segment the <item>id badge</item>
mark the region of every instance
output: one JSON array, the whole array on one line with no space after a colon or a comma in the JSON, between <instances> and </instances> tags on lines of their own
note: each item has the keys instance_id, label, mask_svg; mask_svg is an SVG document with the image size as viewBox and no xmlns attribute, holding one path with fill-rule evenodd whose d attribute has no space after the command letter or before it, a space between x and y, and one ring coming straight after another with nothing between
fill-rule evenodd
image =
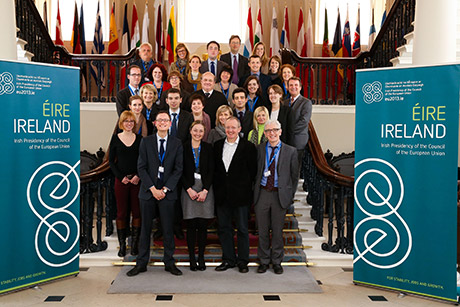
<instances>
[{"instance_id":1,"label":"id badge","mask_svg":"<svg viewBox=\"0 0 460 307\"><path fill-rule=\"evenodd\" d=\"M198 180L201 180L201 174L197 173L194 173L194 178Z\"/></svg>"},{"instance_id":2,"label":"id badge","mask_svg":"<svg viewBox=\"0 0 460 307\"><path fill-rule=\"evenodd\" d=\"M164 173L164 167L163 166L159 166L158 171L160 173Z\"/></svg>"},{"instance_id":3,"label":"id badge","mask_svg":"<svg viewBox=\"0 0 460 307\"><path fill-rule=\"evenodd\" d=\"M268 171L264 172L264 177L268 177L272 174L271 173L269 169Z\"/></svg>"}]
</instances>

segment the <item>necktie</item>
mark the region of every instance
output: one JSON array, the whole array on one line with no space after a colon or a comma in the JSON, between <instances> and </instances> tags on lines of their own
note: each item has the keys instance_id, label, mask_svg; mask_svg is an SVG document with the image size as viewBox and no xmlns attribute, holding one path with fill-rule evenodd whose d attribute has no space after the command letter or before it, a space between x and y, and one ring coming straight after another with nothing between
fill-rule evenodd
<instances>
[{"instance_id":1,"label":"necktie","mask_svg":"<svg viewBox=\"0 0 460 307\"><path fill-rule=\"evenodd\" d=\"M274 159L273 162L269 165L268 170L270 171L270 175L267 177L267 181L266 186L268 189L273 189L274 187L274 186L275 166L276 162ZM276 147L268 146L272 149L271 154L269 159L269 163L271 161L274 155Z\"/></svg>"},{"instance_id":2,"label":"necktie","mask_svg":"<svg viewBox=\"0 0 460 307\"><path fill-rule=\"evenodd\" d=\"M234 55L233 66L233 76L232 81L234 84L238 84L239 79L238 76L238 63L236 55Z\"/></svg>"},{"instance_id":3,"label":"necktie","mask_svg":"<svg viewBox=\"0 0 460 307\"><path fill-rule=\"evenodd\" d=\"M135 89L135 95L139 95L139 89Z\"/></svg>"},{"instance_id":4,"label":"necktie","mask_svg":"<svg viewBox=\"0 0 460 307\"><path fill-rule=\"evenodd\" d=\"M164 159L165 153L164 145L165 141L165 139L160 139L160 145L159 154L160 158ZM162 188L163 186L163 182L164 174L165 173L161 172L159 174L159 180L157 184L157 188ZM163 167L163 161L162 163L160 159L160 162Z\"/></svg>"},{"instance_id":5,"label":"necktie","mask_svg":"<svg viewBox=\"0 0 460 307\"><path fill-rule=\"evenodd\" d=\"M206 98L209 98L210 97L210 93L208 92L209 93L205 93Z\"/></svg>"},{"instance_id":6,"label":"necktie","mask_svg":"<svg viewBox=\"0 0 460 307\"><path fill-rule=\"evenodd\" d=\"M241 111L238 112L238 117L240 121L241 122L243 118L243 112Z\"/></svg>"},{"instance_id":7,"label":"necktie","mask_svg":"<svg viewBox=\"0 0 460 307\"><path fill-rule=\"evenodd\" d=\"M175 137L177 133L177 113L172 113L173 119L171 129L171 131L170 135Z\"/></svg>"},{"instance_id":8,"label":"necktie","mask_svg":"<svg viewBox=\"0 0 460 307\"><path fill-rule=\"evenodd\" d=\"M215 76L216 74L215 69L215 65L213 61L211 63L211 74L212 72Z\"/></svg>"},{"instance_id":9,"label":"necktie","mask_svg":"<svg viewBox=\"0 0 460 307\"><path fill-rule=\"evenodd\" d=\"M294 103L294 97L291 97L290 100L289 106L292 107Z\"/></svg>"}]
</instances>

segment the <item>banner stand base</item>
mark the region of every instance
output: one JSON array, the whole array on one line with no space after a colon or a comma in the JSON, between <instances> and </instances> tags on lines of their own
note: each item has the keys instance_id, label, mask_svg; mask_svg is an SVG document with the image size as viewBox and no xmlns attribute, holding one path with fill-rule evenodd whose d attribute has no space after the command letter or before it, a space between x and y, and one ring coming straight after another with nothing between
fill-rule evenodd
<instances>
[{"instance_id":1,"label":"banner stand base","mask_svg":"<svg viewBox=\"0 0 460 307\"><path fill-rule=\"evenodd\" d=\"M425 295L418 293L407 291L408 290L397 289L366 283L361 282L353 280L353 284L357 286L361 286L375 289L387 291L401 294L404 296L408 296L408 295L428 300L438 302L455 305L458 306L460 302L453 300L452 300L445 298L441 298Z\"/></svg>"}]
</instances>

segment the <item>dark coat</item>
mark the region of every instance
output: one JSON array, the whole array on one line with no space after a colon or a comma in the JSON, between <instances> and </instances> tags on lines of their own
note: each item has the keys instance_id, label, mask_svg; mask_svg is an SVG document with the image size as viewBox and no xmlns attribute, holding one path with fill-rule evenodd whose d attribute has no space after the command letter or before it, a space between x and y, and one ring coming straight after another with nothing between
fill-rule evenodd
<instances>
[{"instance_id":1,"label":"dark coat","mask_svg":"<svg viewBox=\"0 0 460 307\"><path fill-rule=\"evenodd\" d=\"M238 59L238 76L240 81L244 76L249 74L250 70L248 64L248 58L244 57L243 55L239 54ZM233 60L230 52L229 53L223 54L220 58L220 60L226 63L232 68L232 64Z\"/></svg>"},{"instance_id":2,"label":"dark coat","mask_svg":"<svg viewBox=\"0 0 460 307\"><path fill-rule=\"evenodd\" d=\"M282 133L280 138L282 142L292 146L294 146L294 114L291 109L287 106L286 105L280 104L280 108L279 112L278 119L277 119L281 124ZM269 111L270 116L272 112L272 105L268 108Z\"/></svg>"}]
</instances>

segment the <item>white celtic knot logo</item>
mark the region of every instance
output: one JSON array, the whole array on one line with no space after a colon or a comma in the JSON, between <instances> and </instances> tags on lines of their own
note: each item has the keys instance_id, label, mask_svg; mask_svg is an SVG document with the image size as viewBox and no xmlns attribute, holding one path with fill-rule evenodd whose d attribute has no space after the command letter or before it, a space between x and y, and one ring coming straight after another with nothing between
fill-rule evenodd
<instances>
[{"instance_id":1,"label":"white celtic knot logo","mask_svg":"<svg viewBox=\"0 0 460 307\"><path fill-rule=\"evenodd\" d=\"M382 85L379 81L375 81L372 83L367 83L362 87L362 91L364 95L363 99L367 104L371 104L373 102L380 102L383 98Z\"/></svg>"},{"instance_id":2,"label":"white celtic knot logo","mask_svg":"<svg viewBox=\"0 0 460 307\"><path fill-rule=\"evenodd\" d=\"M35 234L35 246L36 252L41 261L51 267L62 267L72 262L78 257L79 253L78 249L72 251L79 241L79 221L72 211L68 210L68 207L74 204L79 195L80 189L80 179L76 169L80 162L78 160L74 167L62 161L50 161L37 168L30 178L27 188L27 198L29 206L40 221Z\"/></svg>"},{"instance_id":3,"label":"white celtic knot logo","mask_svg":"<svg viewBox=\"0 0 460 307\"><path fill-rule=\"evenodd\" d=\"M7 72L4 72L0 74L0 95L7 94L11 94L14 92L15 88L14 84L13 83L13 77L11 73Z\"/></svg>"},{"instance_id":4,"label":"white celtic knot logo","mask_svg":"<svg viewBox=\"0 0 460 307\"><path fill-rule=\"evenodd\" d=\"M409 227L398 211L404 199L404 183L397 169L390 163L384 160L376 158L367 158L355 164L355 174L359 174L355 181L354 191L355 195L355 202L360 211L367 216L356 225L354 231L355 253L354 264L360 260L364 261L371 266L382 269L387 269L399 266L406 260L412 250L412 236Z\"/></svg>"}]
</instances>

